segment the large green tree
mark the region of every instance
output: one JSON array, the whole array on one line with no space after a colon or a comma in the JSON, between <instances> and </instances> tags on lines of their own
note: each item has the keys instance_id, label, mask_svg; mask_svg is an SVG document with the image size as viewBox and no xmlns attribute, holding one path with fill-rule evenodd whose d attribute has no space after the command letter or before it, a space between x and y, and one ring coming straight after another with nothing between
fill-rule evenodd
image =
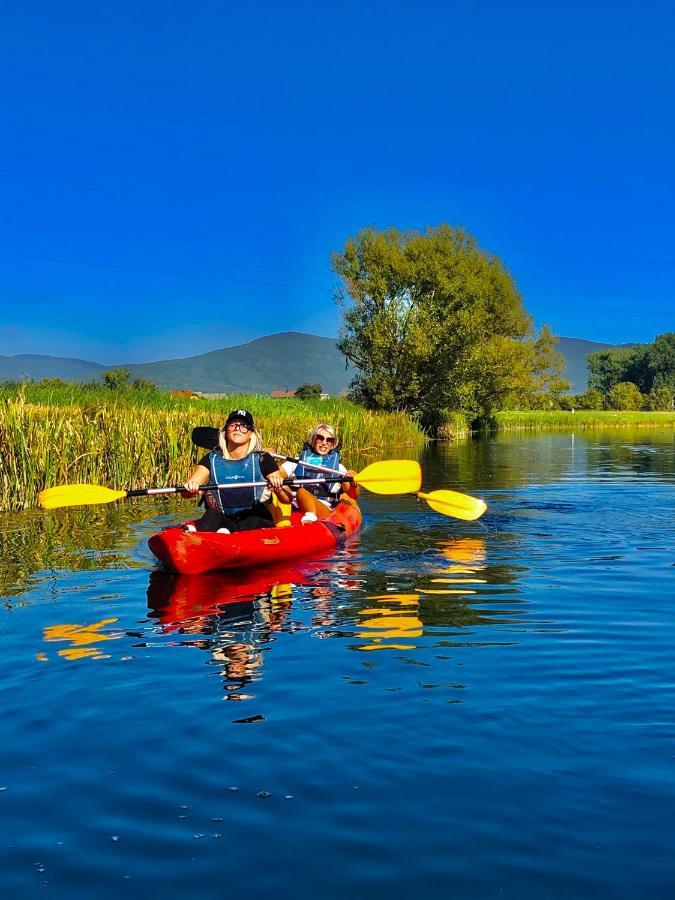
<instances>
[{"instance_id":1,"label":"large green tree","mask_svg":"<svg viewBox=\"0 0 675 900\"><path fill-rule=\"evenodd\" d=\"M600 391L606 395L613 386L621 382L631 382L643 390L648 389L649 376L646 365L647 355L645 345L638 345L630 348L618 348L599 351L588 356L588 366L589 374L588 383L589 387Z\"/></svg>"},{"instance_id":2,"label":"large green tree","mask_svg":"<svg viewBox=\"0 0 675 900\"><path fill-rule=\"evenodd\" d=\"M358 371L350 389L354 398L372 408L415 412L432 428L440 423L446 410L463 411L473 419L488 419L494 411L516 402L531 405L532 398L543 391L558 393L569 385L560 378L562 361L553 349L555 340L546 329L537 338L514 281L500 259L480 249L475 239L463 230L445 224L419 232L367 228L348 239L342 251L333 255L333 268L343 281L337 297L344 314L338 347Z\"/></svg>"}]
</instances>

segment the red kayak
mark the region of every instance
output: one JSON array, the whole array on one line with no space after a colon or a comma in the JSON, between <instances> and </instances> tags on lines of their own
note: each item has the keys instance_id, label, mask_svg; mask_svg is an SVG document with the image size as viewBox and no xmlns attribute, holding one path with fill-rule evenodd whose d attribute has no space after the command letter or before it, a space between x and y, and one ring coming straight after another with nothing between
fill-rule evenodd
<instances>
[{"instance_id":1,"label":"red kayak","mask_svg":"<svg viewBox=\"0 0 675 900\"><path fill-rule=\"evenodd\" d=\"M291 526L279 528L267 528L228 534L208 532L184 532L182 525L168 528L152 536L148 543L153 554L170 569L181 574L198 574L216 570L249 568L273 564L300 557L324 553L358 530L362 521L360 509L353 500L344 497L327 518L304 525L299 525L300 513L293 513Z\"/></svg>"}]
</instances>

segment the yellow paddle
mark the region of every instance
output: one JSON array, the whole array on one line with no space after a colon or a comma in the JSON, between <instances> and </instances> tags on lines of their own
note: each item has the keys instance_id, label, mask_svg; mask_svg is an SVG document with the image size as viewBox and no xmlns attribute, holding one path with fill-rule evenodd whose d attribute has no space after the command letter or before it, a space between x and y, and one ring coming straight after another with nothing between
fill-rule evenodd
<instances>
[{"instance_id":1,"label":"yellow paddle","mask_svg":"<svg viewBox=\"0 0 675 900\"><path fill-rule=\"evenodd\" d=\"M454 518L471 521L480 517L486 511L486 504L480 499L449 490L439 490L424 494L419 490L421 483L421 472L418 462L409 460L393 460L371 463L352 479L372 492L384 495L412 493L425 500L434 511ZM183 486L126 490L116 490L93 484L75 484L47 488L38 494L39 503L46 509L73 506L103 504L130 497L174 494L184 492ZM204 484L199 491L259 486L265 486L267 482L252 482L250 483ZM288 479L283 483L295 485L325 483L331 479ZM339 481L353 480L346 476L340 476Z\"/></svg>"},{"instance_id":2,"label":"yellow paddle","mask_svg":"<svg viewBox=\"0 0 675 900\"><path fill-rule=\"evenodd\" d=\"M75 484L54 487L45 489L39 493L38 498L40 504L47 509L72 506L102 504L129 497L180 493L184 491L184 486L127 490L116 490L92 484ZM416 493L421 485L421 470L417 461L404 460L374 462L352 478L342 475L336 481L353 481L375 493L389 495L393 494ZM261 486L266 486L267 481L246 483L206 484L199 488L200 491ZM294 485L326 483L327 479L286 479L284 483Z\"/></svg>"},{"instance_id":3,"label":"yellow paddle","mask_svg":"<svg viewBox=\"0 0 675 900\"><path fill-rule=\"evenodd\" d=\"M472 521L479 518L487 509L485 502L481 499L457 492L448 490L437 490L430 493L417 492L417 496L426 501L433 510L442 514L467 521Z\"/></svg>"}]
</instances>

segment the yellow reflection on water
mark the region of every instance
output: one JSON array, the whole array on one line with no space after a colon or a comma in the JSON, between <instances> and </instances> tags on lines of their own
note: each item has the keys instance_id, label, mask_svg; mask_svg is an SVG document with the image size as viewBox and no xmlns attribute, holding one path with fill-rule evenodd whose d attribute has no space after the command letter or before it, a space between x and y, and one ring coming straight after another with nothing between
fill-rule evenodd
<instances>
[{"instance_id":1,"label":"yellow reflection on water","mask_svg":"<svg viewBox=\"0 0 675 900\"><path fill-rule=\"evenodd\" d=\"M486 565L487 551L485 541L479 537L474 538L461 538L445 541L440 544L439 548L444 557L453 563L464 563L464 569L471 567L477 568ZM467 574L474 570L469 568ZM450 574L451 570L444 570Z\"/></svg>"},{"instance_id":2,"label":"yellow reflection on water","mask_svg":"<svg viewBox=\"0 0 675 900\"><path fill-rule=\"evenodd\" d=\"M443 577L430 577L427 582L432 585L448 585L447 588L419 586L420 593L424 596L431 595L447 596L476 594L476 590L470 587L471 585L486 584L488 580L476 576L485 568L487 561L487 551L485 541L479 537L461 538L444 541L439 544L439 549L444 559L448 560L451 564L438 569L435 575Z\"/></svg>"},{"instance_id":3,"label":"yellow reflection on water","mask_svg":"<svg viewBox=\"0 0 675 900\"><path fill-rule=\"evenodd\" d=\"M360 610L360 615L365 618L358 624L360 629L356 637L368 641L356 649L367 651L387 649L404 650L414 649L416 645L412 643L391 642L402 639L407 641L423 635L423 624L418 615L420 594L416 593L392 593L372 595L365 599L379 601L377 606Z\"/></svg>"},{"instance_id":4,"label":"yellow reflection on water","mask_svg":"<svg viewBox=\"0 0 675 900\"><path fill-rule=\"evenodd\" d=\"M476 590L466 589L428 589L427 588L423 589L423 594L436 595L462 595L475 594Z\"/></svg>"},{"instance_id":5,"label":"yellow reflection on water","mask_svg":"<svg viewBox=\"0 0 675 900\"><path fill-rule=\"evenodd\" d=\"M109 654L104 654L99 646L93 646L103 641L114 640L121 637L121 632L105 633L100 630L120 620L116 618L108 618L92 624L64 624L48 626L43 629L43 639L47 642L56 642L61 641L68 642L70 646L58 650L58 655L69 660L76 660L84 658L109 658ZM40 661L48 661L45 653L39 653L36 658Z\"/></svg>"},{"instance_id":6,"label":"yellow reflection on water","mask_svg":"<svg viewBox=\"0 0 675 900\"><path fill-rule=\"evenodd\" d=\"M485 542L481 537L476 538L461 538L445 541L440 544L439 548L444 558L451 561L451 565L438 570L438 575L443 576L430 578L429 583L434 584L461 585L468 587L454 588L421 588L422 593L426 595L452 595L473 594L477 592L467 586L487 583L487 579L475 577L460 577L464 576L475 576L486 565L487 553Z\"/></svg>"}]
</instances>

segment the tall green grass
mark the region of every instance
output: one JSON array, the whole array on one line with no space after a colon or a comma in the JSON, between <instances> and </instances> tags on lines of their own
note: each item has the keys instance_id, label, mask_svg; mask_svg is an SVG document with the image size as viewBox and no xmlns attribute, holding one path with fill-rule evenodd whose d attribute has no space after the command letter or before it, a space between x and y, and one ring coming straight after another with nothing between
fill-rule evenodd
<instances>
[{"instance_id":1,"label":"tall green grass","mask_svg":"<svg viewBox=\"0 0 675 900\"><path fill-rule=\"evenodd\" d=\"M196 425L220 426L230 409L244 407L251 410L262 432L265 448L295 455L317 421L334 423L343 441L343 455L348 464L389 447L422 447L426 439L418 426L403 414L372 413L345 401L276 401L266 397L238 396L216 401L190 401L166 399L155 405L140 404L133 399L103 397L108 402L93 402L89 394L85 403L65 403L65 394L55 402L29 402L30 391L0 396L0 510L16 510L37 506L37 493L45 487L84 482L96 483L119 489L183 483L203 451L191 444L191 430Z\"/></svg>"},{"instance_id":2,"label":"tall green grass","mask_svg":"<svg viewBox=\"0 0 675 900\"><path fill-rule=\"evenodd\" d=\"M612 411L608 410L596 411L584 410L574 411L554 410L548 411L536 410L516 411L501 411L495 415L497 431L530 430L583 430L613 428L634 427L675 427L675 411L648 411Z\"/></svg>"}]
</instances>

